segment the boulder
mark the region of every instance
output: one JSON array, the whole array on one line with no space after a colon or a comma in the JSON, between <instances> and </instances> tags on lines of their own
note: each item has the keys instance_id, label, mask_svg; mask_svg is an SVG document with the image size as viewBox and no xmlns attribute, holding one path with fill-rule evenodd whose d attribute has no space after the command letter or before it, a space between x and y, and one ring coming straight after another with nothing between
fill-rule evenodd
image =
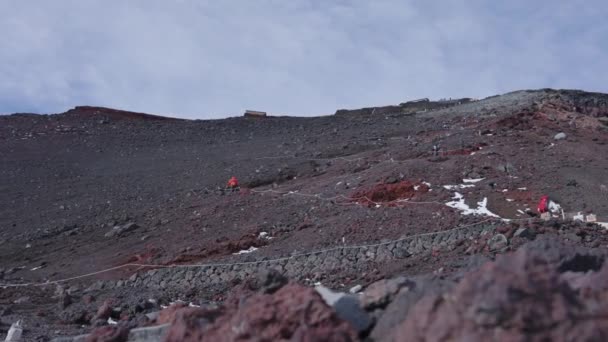
<instances>
[{"instance_id":1,"label":"boulder","mask_svg":"<svg viewBox=\"0 0 608 342\"><path fill-rule=\"evenodd\" d=\"M327 305L332 306L341 298L346 295L345 293L337 292L335 292L322 285L320 285L315 287L316 292L320 295Z\"/></svg>"},{"instance_id":2,"label":"boulder","mask_svg":"<svg viewBox=\"0 0 608 342\"><path fill-rule=\"evenodd\" d=\"M373 322L367 312L361 308L360 302L356 296L347 295L342 297L334 304L333 309L337 312L338 317L350 323L360 335L362 333L369 329Z\"/></svg>"},{"instance_id":3,"label":"boulder","mask_svg":"<svg viewBox=\"0 0 608 342\"><path fill-rule=\"evenodd\" d=\"M257 284L260 290L265 293L273 293L279 289L283 286L288 283L288 279L278 271L274 269L265 269L259 273L257 279L258 283Z\"/></svg>"},{"instance_id":4,"label":"boulder","mask_svg":"<svg viewBox=\"0 0 608 342\"><path fill-rule=\"evenodd\" d=\"M365 290L361 297L362 306L368 310L378 308L384 308L397 294L401 288L409 286L413 287L416 284L403 277L399 277L391 279L384 279L371 284Z\"/></svg>"},{"instance_id":5,"label":"boulder","mask_svg":"<svg viewBox=\"0 0 608 342\"><path fill-rule=\"evenodd\" d=\"M380 316L370 335L371 339L375 341L399 341L404 340L399 338L394 339L394 327L398 325L406 319L410 311L424 295L440 293L450 288L454 282L435 276L424 276L410 279L411 283L406 286L403 286Z\"/></svg>"},{"instance_id":6,"label":"boulder","mask_svg":"<svg viewBox=\"0 0 608 342\"><path fill-rule=\"evenodd\" d=\"M130 330L128 338L128 342L160 342L164 341L164 339L170 325L168 324L154 326L138 328Z\"/></svg>"},{"instance_id":7,"label":"boulder","mask_svg":"<svg viewBox=\"0 0 608 342\"><path fill-rule=\"evenodd\" d=\"M351 325L343 320L328 306L314 289L295 284L287 284L272 294L258 293L242 298L237 304L230 304L222 309L214 310L203 308L184 308L177 310L166 336L166 341L198 341L202 340L219 341L249 340L254 339L266 341L288 340L309 341L357 341L357 333Z\"/></svg>"},{"instance_id":8,"label":"boulder","mask_svg":"<svg viewBox=\"0 0 608 342\"><path fill-rule=\"evenodd\" d=\"M412 307L404 321L395 327L387 340L397 340L404 335L413 341L474 340L478 341L507 340L511 341L534 340L558 341L591 340L604 340L608 334L608 265L601 262L605 256L592 255L571 257L560 263L555 260L563 259L570 247L560 242L562 247L556 251L546 243L533 245L529 248L522 248L512 254L498 256L495 262L486 263L479 269L468 274L448 293L427 295Z\"/></svg>"},{"instance_id":9,"label":"boulder","mask_svg":"<svg viewBox=\"0 0 608 342\"><path fill-rule=\"evenodd\" d=\"M127 342L129 334L129 329L123 326L113 325L109 325L94 329L85 339L85 342Z\"/></svg>"},{"instance_id":10,"label":"boulder","mask_svg":"<svg viewBox=\"0 0 608 342\"><path fill-rule=\"evenodd\" d=\"M514 234L514 237L518 237L530 239L534 239L535 235L533 231L531 229L527 228L520 228L516 230Z\"/></svg>"},{"instance_id":11,"label":"boulder","mask_svg":"<svg viewBox=\"0 0 608 342\"><path fill-rule=\"evenodd\" d=\"M487 245L491 252L492 251L501 251L505 249L508 245L508 241L507 237L503 234L497 234L492 237L492 238L488 240Z\"/></svg>"},{"instance_id":12,"label":"boulder","mask_svg":"<svg viewBox=\"0 0 608 342\"><path fill-rule=\"evenodd\" d=\"M554 136L554 140L561 140L566 139L567 135L565 133L561 132L559 133L558 133Z\"/></svg>"}]
</instances>

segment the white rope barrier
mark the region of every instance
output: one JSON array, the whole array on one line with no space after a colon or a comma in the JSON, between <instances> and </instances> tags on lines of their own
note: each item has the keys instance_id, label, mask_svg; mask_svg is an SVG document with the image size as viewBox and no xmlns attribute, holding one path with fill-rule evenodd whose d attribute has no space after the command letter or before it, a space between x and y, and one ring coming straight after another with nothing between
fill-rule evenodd
<instances>
[{"instance_id":1,"label":"white rope barrier","mask_svg":"<svg viewBox=\"0 0 608 342\"><path fill-rule=\"evenodd\" d=\"M335 203L341 205L356 205L365 206L358 201L365 201L372 204L376 206L389 205L396 203L411 204L435 204L444 205L446 204L436 201L410 201L407 199L398 199L389 201L385 201L381 202L371 200L368 196L352 197L348 197L343 195L339 195L328 197L324 197L319 194L312 194L300 193L297 191L278 191L273 189L261 190L256 190L252 189L248 191L261 194L266 193L275 193L281 195L289 195L305 197L310 198L315 198L326 201L334 201L338 199L342 199L348 202L346 203Z\"/></svg>"}]
</instances>

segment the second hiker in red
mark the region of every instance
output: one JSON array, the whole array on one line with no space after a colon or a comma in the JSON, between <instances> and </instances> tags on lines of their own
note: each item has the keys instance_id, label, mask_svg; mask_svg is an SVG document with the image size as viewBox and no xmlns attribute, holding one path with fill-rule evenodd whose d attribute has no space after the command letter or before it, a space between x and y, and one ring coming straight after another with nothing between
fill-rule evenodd
<instances>
[{"instance_id":1,"label":"second hiker in red","mask_svg":"<svg viewBox=\"0 0 608 342\"><path fill-rule=\"evenodd\" d=\"M236 177L232 176L227 183L227 188L230 189L234 190L238 188L239 186L238 180Z\"/></svg>"}]
</instances>

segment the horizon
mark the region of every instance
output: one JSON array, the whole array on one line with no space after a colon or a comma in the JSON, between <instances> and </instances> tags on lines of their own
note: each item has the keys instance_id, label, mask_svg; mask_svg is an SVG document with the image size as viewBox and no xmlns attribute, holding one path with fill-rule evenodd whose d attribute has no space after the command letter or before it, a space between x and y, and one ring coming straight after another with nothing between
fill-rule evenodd
<instances>
[{"instance_id":1,"label":"horizon","mask_svg":"<svg viewBox=\"0 0 608 342\"><path fill-rule=\"evenodd\" d=\"M181 120L218 120L242 117L246 110L256 110L250 108L244 109L239 113L232 114L222 117L208 117L194 118L184 117L177 115L154 112L147 112L136 110L128 110L121 108L83 104L79 104L59 112L52 113L36 112L22 112L4 113L0 112L0 116L21 115L61 115L78 108L85 107L105 109L137 114L149 115ZM600 94L604 94L608 95L608 93L589 91L582 89L567 89L545 88L539 88L535 89L521 89L513 90L502 93L490 95L482 98L466 97L455 98L451 97L445 98L425 98L433 102L454 100L470 98L474 101L481 101L499 96L520 92L537 92L546 90L560 92L579 92ZM424 98L408 99L399 102L373 105L366 105L362 107L352 108L343 107L337 108L330 113L315 114L307 115L293 115L289 113L274 113L266 112L268 117L283 118L309 118L329 116L335 115L338 110L354 110L366 108L379 108L389 106L395 106L402 102L416 101Z\"/></svg>"}]
</instances>

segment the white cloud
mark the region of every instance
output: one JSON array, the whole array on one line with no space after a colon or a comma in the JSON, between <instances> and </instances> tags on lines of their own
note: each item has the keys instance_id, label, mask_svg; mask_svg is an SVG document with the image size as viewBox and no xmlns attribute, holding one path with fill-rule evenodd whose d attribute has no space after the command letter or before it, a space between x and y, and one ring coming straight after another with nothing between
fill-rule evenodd
<instances>
[{"instance_id":1,"label":"white cloud","mask_svg":"<svg viewBox=\"0 0 608 342\"><path fill-rule=\"evenodd\" d=\"M604 19L608 13L608 5L601 1L515 1L499 3L488 1L451 1L433 2L392 0L315 2L306 0L214 1L177 0L163 1L39 0L39 1L0 1L0 96L0 112L26 111L60 112L79 104L102 105L125 109L193 118L221 117L240 114L246 108L266 110L275 114L308 115L328 114L339 108L391 104L418 97L481 97L517 89L546 87L583 89L608 92L606 77L601 75L608 66L606 59L608 25Z\"/></svg>"}]
</instances>

